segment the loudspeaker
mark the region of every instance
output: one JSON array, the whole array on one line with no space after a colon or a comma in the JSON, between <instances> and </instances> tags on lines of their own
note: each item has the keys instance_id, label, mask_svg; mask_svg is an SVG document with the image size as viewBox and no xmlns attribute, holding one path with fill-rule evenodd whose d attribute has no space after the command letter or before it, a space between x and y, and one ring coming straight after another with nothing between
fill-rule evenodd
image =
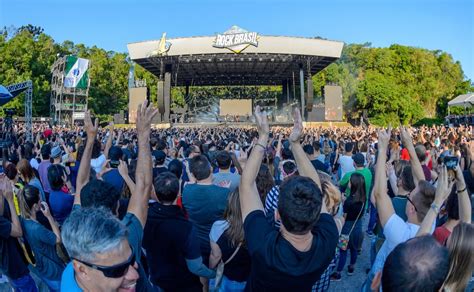
<instances>
[{"instance_id":1,"label":"loudspeaker","mask_svg":"<svg viewBox=\"0 0 474 292\"><path fill-rule=\"evenodd\" d=\"M171 74L170 72L166 72L164 76L164 82L163 97L164 101L163 102L164 106L162 110L160 107L160 113L165 115L164 116L163 121L165 122L169 122L170 109L171 89Z\"/></svg>"},{"instance_id":2,"label":"loudspeaker","mask_svg":"<svg viewBox=\"0 0 474 292\"><path fill-rule=\"evenodd\" d=\"M157 90L157 103L160 115L161 113L162 115L165 111L164 98L164 81L160 81L162 80L158 81Z\"/></svg>"},{"instance_id":3,"label":"loudspeaker","mask_svg":"<svg viewBox=\"0 0 474 292\"><path fill-rule=\"evenodd\" d=\"M306 97L306 108L307 112L311 112L313 108L313 102L314 96L313 83L311 78L310 76L307 80L307 94L305 95Z\"/></svg>"}]
</instances>

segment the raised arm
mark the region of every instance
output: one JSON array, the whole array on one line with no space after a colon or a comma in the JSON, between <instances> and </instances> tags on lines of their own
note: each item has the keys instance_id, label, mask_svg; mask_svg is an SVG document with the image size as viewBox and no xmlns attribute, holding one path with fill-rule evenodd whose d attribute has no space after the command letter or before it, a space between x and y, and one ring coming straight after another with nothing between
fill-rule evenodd
<instances>
[{"instance_id":1,"label":"raised arm","mask_svg":"<svg viewBox=\"0 0 474 292\"><path fill-rule=\"evenodd\" d=\"M421 236L425 235L430 234L430 231L442 205L449 195L452 189L454 183L449 181L448 171L444 165L441 170L440 174L438 178L438 182L435 195L435 199L423 220L421 225L416 235L417 236Z\"/></svg>"},{"instance_id":2,"label":"raised arm","mask_svg":"<svg viewBox=\"0 0 474 292\"><path fill-rule=\"evenodd\" d=\"M135 189L135 185L136 186L132 179L130 177L128 171L128 167L126 163L126 162L121 160L119 165L118 168L119 173L124 180L130 190L131 193L133 193Z\"/></svg>"},{"instance_id":3,"label":"raised arm","mask_svg":"<svg viewBox=\"0 0 474 292\"><path fill-rule=\"evenodd\" d=\"M455 170L456 174L456 180L455 180L458 198L459 214L459 219L463 222L471 224L472 213L471 202L467 188L461 168L458 165Z\"/></svg>"},{"instance_id":4,"label":"raised arm","mask_svg":"<svg viewBox=\"0 0 474 292\"><path fill-rule=\"evenodd\" d=\"M305 176L311 178L321 189L321 184L319 176L316 170L312 164L301 146L300 141L303 131L303 126L300 112L296 107L293 112L294 126L289 138L291 145L291 149L297 165L300 175Z\"/></svg>"},{"instance_id":5,"label":"raised arm","mask_svg":"<svg viewBox=\"0 0 474 292\"><path fill-rule=\"evenodd\" d=\"M91 163L92 151L95 140L97 135L98 127L98 120L96 117L94 125L92 122L89 111L86 111L85 115L84 124L84 128L87 134L87 138L86 143L83 154L80 164L78 174L76 185L76 192L75 197L74 204L80 205L80 193L83 187L88 183L90 174Z\"/></svg>"},{"instance_id":6,"label":"raised arm","mask_svg":"<svg viewBox=\"0 0 474 292\"><path fill-rule=\"evenodd\" d=\"M152 104L148 105L147 100L141 105L139 105L137 112L137 119L136 126L138 134L138 155L137 166L135 176L136 180L136 184L135 188L132 192L127 212L134 214L139 220L144 227L147 215L147 205L152 189L152 162L149 139L150 141L151 124L153 117L158 113L157 109L153 108Z\"/></svg>"},{"instance_id":7,"label":"raised arm","mask_svg":"<svg viewBox=\"0 0 474 292\"><path fill-rule=\"evenodd\" d=\"M108 159L108 155L109 151L112 146L112 144L114 137L114 124L115 123L111 122L109 124L109 135L105 146L104 153L105 156L107 160Z\"/></svg>"},{"instance_id":8,"label":"raised arm","mask_svg":"<svg viewBox=\"0 0 474 292\"><path fill-rule=\"evenodd\" d=\"M402 142L404 146L408 150L410 158L410 162L412 169L415 185L419 185L418 184L420 180L425 180L425 178L423 170L420 162L416 154L415 149L411 135L408 130L404 127L400 127L400 131Z\"/></svg>"},{"instance_id":9,"label":"raised arm","mask_svg":"<svg viewBox=\"0 0 474 292\"><path fill-rule=\"evenodd\" d=\"M380 130L378 134L378 154L376 166L374 187L373 194L375 201L380 221L383 227L387 223L388 219L395 213L391 200L387 192L386 160L387 156L386 155L390 138L391 133L391 129L387 130Z\"/></svg>"},{"instance_id":10,"label":"raised arm","mask_svg":"<svg viewBox=\"0 0 474 292\"><path fill-rule=\"evenodd\" d=\"M269 127L266 112L260 112L260 108L258 105L255 109L255 118L259 135L257 142L254 146L243 170L240 185L240 201L243 221L245 221L246 216L254 210L264 210L256 185L256 178L265 152L269 133Z\"/></svg>"},{"instance_id":11,"label":"raised arm","mask_svg":"<svg viewBox=\"0 0 474 292\"><path fill-rule=\"evenodd\" d=\"M13 237L20 237L23 235L21 226L18 215L17 215L14 203L12 187L10 183L6 181L5 187L6 188L2 190L4 196L7 201L9 209L11 215L12 227L10 232L10 236ZM0 197L0 199L2 199L3 200L4 199Z\"/></svg>"}]
</instances>

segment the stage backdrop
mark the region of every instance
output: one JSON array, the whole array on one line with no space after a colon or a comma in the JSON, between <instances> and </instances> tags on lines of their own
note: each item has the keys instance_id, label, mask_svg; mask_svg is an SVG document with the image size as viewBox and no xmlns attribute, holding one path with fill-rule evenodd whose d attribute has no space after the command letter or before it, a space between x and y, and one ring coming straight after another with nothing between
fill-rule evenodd
<instances>
[{"instance_id":1,"label":"stage backdrop","mask_svg":"<svg viewBox=\"0 0 474 292\"><path fill-rule=\"evenodd\" d=\"M147 87L139 87L135 88L130 88L129 105L129 123L133 123L132 124L136 123L136 121L138 105L143 103L147 98Z\"/></svg>"},{"instance_id":2,"label":"stage backdrop","mask_svg":"<svg viewBox=\"0 0 474 292\"><path fill-rule=\"evenodd\" d=\"M251 116L252 114L252 99L220 99L220 116L224 116L229 115L234 116L244 116L248 115Z\"/></svg>"},{"instance_id":3,"label":"stage backdrop","mask_svg":"<svg viewBox=\"0 0 474 292\"><path fill-rule=\"evenodd\" d=\"M339 86L324 86L325 107L325 117L326 121L342 121L342 113L343 109L342 100L342 88Z\"/></svg>"}]
</instances>

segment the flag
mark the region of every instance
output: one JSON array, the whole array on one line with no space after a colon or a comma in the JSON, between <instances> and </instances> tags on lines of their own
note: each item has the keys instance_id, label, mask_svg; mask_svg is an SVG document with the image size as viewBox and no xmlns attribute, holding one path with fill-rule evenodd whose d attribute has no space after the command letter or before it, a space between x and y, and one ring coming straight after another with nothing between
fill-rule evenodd
<instances>
[{"instance_id":1,"label":"flag","mask_svg":"<svg viewBox=\"0 0 474 292\"><path fill-rule=\"evenodd\" d=\"M88 85L88 72L89 60L81 58L74 56L67 56L65 70L66 75L64 81L64 87L86 89Z\"/></svg>"}]
</instances>

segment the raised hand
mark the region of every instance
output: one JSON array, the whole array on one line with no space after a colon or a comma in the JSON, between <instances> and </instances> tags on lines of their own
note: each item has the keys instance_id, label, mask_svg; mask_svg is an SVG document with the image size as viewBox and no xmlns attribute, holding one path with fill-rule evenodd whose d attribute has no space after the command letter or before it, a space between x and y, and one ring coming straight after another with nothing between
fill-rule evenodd
<instances>
[{"instance_id":1,"label":"raised hand","mask_svg":"<svg viewBox=\"0 0 474 292\"><path fill-rule=\"evenodd\" d=\"M391 134L392 129L390 127L386 130L379 130L378 133L378 142L379 148L387 149L390 140Z\"/></svg>"},{"instance_id":2,"label":"raised hand","mask_svg":"<svg viewBox=\"0 0 474 292\"><path fill-rule=\"evenodd\" d=\"M413 144L411 134L407 128L405 127L401 127L400 130L401 139L404 147L406 148L408 144Z\"/></svg>"},{"instance_id":3,"label":"raised hand","mask_svg":"<svg viewBox=\"0 0 474 292\"><path fill-rule=\"evenodd\" d=\"M90 112L89 110L85 112L84 124L84 128L87 134L88 140L90 141L94 141L95 137L96 138L98 130L98 119L96 118L93 125L91 118Z\"/></svg>"},{"instance_id":4,"label":"raised hand","mask_svg":"<svg viewBox=\"0 0 474 292\"><path fill-rule=\"evenodd\" d=\"M129 175L128 171L128 167L126 163L125 162L125 161L120 160L118 168L119 174L123 177L125 177Z\"/></svg>"},{"instance_id":5,"label":"raised hand","mask_svg":"<svg viewBox=\"0 0 474 292\"><path fill-rule=\"evenodd\" d=\"M301 114L299 109L295 107L293 111L293 114L294 126L291 133L289 137L290 142L299 142L303 133L303 126L302 121Z\"/></svg>"},{"instance_id":6,"label":"raised hand","mask_svg":"<svg viewBox=\"0 0 474 292\"><path fill-rule=\"evenodd\" d=\"M147 101L144 102L144 103L138 106L137 114L136 127L139 135L140 134L141 134L149 136L151 128L151 124L154 117L158 112L158 109L154 108L152 104Z\"/></svg>"},{"instance_id":7,"label":"raised hand","mask_svg":"<svg viewBox=\"0 0 474 292\"><path fill-rule=\"evenodd\" d=\"M255 119L257 125L257 129L260 136L269 134L269 126L268 121L267 114L265 111L261 112L260 107L261 106L257 106L254 113Z\"/></svg>"},{"instance_id":8,"label":"raised hand","mask_svg":"<svg viewBox=\"0 0 474 292\"><path fill-rule=\"evenodd\" d=\"M450 181L449 182L449 177L448 172L446 166L443 166L438 177L438 181L436 189L435 198L435 203L440 207L447 198L451 192L454 182Z\"/></svg>"},{"instance_id":9,"label":"raised hand","mask_svg":"<svg viewBox=\"0 0 474 292\"><path fill-rule=\"evenodd\" d=\"M50 210L47 203L42 201L41 203L40 201L41 206L40 207L41 211L46 218L48 218L52 217Z\"/></svg>"}]
</instances>

